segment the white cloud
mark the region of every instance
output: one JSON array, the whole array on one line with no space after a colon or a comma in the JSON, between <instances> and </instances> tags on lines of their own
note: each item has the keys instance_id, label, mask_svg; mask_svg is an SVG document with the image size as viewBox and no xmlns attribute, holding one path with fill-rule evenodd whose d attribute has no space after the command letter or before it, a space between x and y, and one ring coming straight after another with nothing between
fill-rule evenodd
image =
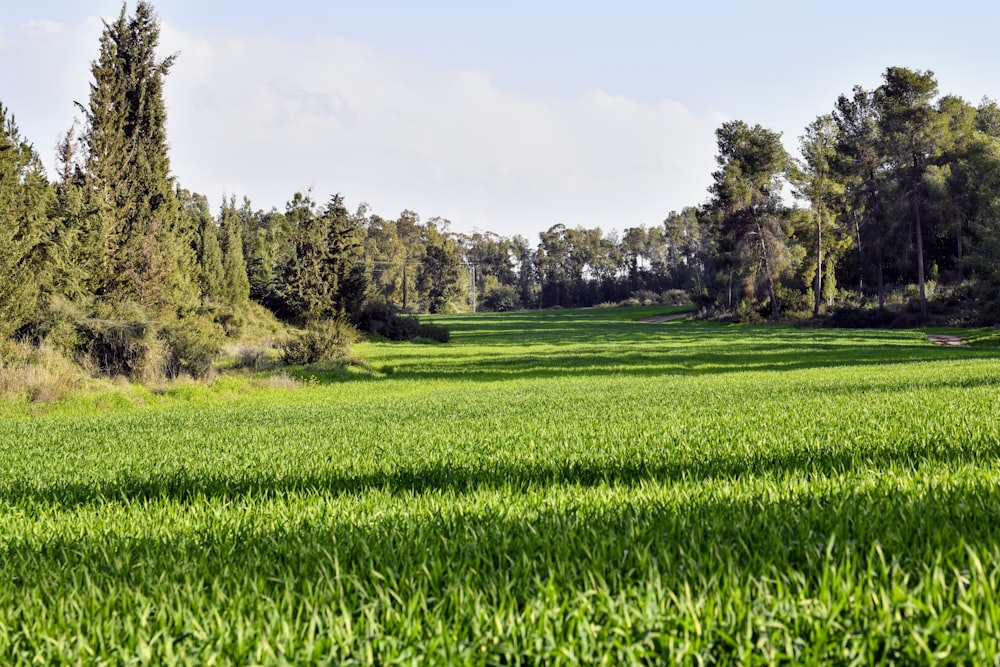
<instances>
[{"instance_id":1,"label":"white cloud","mask_svg":"<svg viewBox=\"0 0 1000 667\"><path fill-rule=\"evenodd\" d=\"M393 217L407 207L425 217L449 217L455 230L487 229L506 234L523 233L531 239L553 224L597 226L607 229L658 223L671 209L703 201L712 169L718 113L692 113L673 101L649 105L595 89L572 99L527 95L499 87L485 71L432 71L415 63L389 60L360 43L334 38L306 43L194 38L163 25L161 54L180 53L166 83L172 168L181 185L220 201L223 193L248 195L256 208L282 207L294 192L313 187L318 201L340 191L352 206L365 200L381 215ZM29 66L18 73L20 92L10 106L33 125L21 130L35 141L47 162L59 133L73 121L72 100L85 101L89 61L96 56L101 21L94 20L41 39L18 39L13 47Z\"/></svg>"},{"instance_id":2,"label":"white cloud","mask_svg":"<svg viewBox=\"0 0 1000 667\"><path fill-rule=\"evenodd\" d=\"M27 22L24 27L25 32L30 36L34 37L44 35L60 34L65 32L65 27L61 24L54 21L42 19L38 19Z\"/></svg>"}]
</instances>

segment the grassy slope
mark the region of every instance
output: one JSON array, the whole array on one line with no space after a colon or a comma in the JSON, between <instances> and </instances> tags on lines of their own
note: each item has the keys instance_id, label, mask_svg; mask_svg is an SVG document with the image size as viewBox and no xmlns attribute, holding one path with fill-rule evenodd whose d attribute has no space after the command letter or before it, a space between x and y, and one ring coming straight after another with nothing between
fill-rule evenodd
<instances>
[{"instance_id":1,"label":"grassy slope","mask_svg":"<svg viewBox=\"0 0 1000 667\"><path fill-rule=\"evenodd\" d=\"M1000 654L1000 491L1000 356L994 347L936 348L917 332L853 332L677 323L648 325L630 322L641 311L597 310L444 317L454 335L450 345L366 344L357 349L378 372L365 380L321 375L304 389L188 389L137 408L132 400L75 399L38 418L7 418L0 426L0 655L72 661L81 655L198 662L216 654L226 661L415 660L491 663L524 656L549 662L625 662L699 655L722 662L772 662L784 656L807 662L952 659L986 663Z\"/></svg>"}]
</instances>

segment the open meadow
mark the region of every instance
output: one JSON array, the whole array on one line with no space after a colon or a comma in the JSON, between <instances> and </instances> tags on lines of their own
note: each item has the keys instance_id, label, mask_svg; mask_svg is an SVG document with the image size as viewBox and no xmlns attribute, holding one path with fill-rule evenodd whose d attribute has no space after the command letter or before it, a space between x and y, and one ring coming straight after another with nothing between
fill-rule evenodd
<instances>
[{"instance_id":1,"label":"open meadow","mask_svg":"<svg viewBox=\"0 0 1000 667\"><path fill-rule=\"evenodd\" d=\"M632 320L662 308L547 311L437 318L453 330L450 344L363 343L354 350L370 364L370 372L304 372L300 387L259 387L237 377L145 395L75 395L30 414L10 407L0 421L0 662L151 664L613 664L930 663L997 664L1000 659L1000 354L996 335L978 331L970 348L937 347L917 331L854 331L676 322L646 325Z\"/></svg>"}]
</instances>

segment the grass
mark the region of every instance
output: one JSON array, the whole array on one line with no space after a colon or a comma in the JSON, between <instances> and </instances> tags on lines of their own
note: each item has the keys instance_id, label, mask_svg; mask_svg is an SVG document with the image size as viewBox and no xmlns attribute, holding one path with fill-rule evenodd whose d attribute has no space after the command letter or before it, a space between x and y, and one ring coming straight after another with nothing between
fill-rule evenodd
<instances>
[{"instance_id":1,"label":"grass","mask_svg":"<svg viewBox=\"0 0 1000 667\"><path fill-rule=\"evenodd\" d=\"M666 312L661 307L442 317L454 334L449 345L360 344L373 373L316 373L292 389L230 379L136 400L72 395L38 415L0 419L0 654L9 662L90 663L570 664L995 663L1000 655L1000 422L1000 353L989 331L974 333L972 348L936 348L921 332L837 331L688 323L642 324L632 320Z\"/></svg>"}]
</instances>

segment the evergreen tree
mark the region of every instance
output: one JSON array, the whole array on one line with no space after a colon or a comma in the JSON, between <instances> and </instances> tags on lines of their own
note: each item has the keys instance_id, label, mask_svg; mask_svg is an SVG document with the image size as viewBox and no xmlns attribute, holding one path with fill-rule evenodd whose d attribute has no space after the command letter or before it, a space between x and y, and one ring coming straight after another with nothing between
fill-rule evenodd
<instances>
[{"instance_id":1,"label":"evergreen tree","mask_svg":"<svg viewBox=\"0 0 1000 667\"><path fill-rule=\"evenodd\" d=\"M947 118L930 104L937 93L937 84L932 72L913 71L903 68L889 67L884 74L885 83L876 91L876 102L880 113L881 135L885 154L896 179L901 200L909 200L909 216L901 215L902 220L908 220L914 242L920 311L922 318L927 316L925 281L924 219L922 215L925 198L924 177L933 157L939 149Z\"/></svg>"},{"instance_id":2,"label":"evergreen tree","mask_svg":"<svg viewBox=\"0 0 1000 667\"><path fill-rule=\"evenodd\" d=\"M197 269L198 283L203 299L213 303L223 303L225 299L225 278L223 266L223 258L218 236L218 228L209 208L207 198L199 194L192 194L182 190L179 195L184 211L195 231L193 245L197 259Z\"/></svg>"},{"instance_id":3,"label":"evergreen tree","mask_svg":"<svg viewBox=\"0 0 1000 667\"><path fill-rule=\"evenodd\" d=\"M332 197L324 214L328 231L326 262L326 273L331 300L331 311L333 316L343 318L357 314L364 298L367 283L363 266L360 262L360 256L363 249L361 237L360 221L349 214L343 203L343 197L339 194Z\"/></svg>"},{"instance_id":4,"label":"evergreen tree","mask_svg":"<svg viewBox=\"0 0 1000 667\"><path fill-rule=\"evenodd\" d=\"M425 251L418 275L418 289L426 297L427 310L431 313L444 312L452 299L459 295L460 291L461 264L456 245L445 230L439 230L435 220L430 220L425 229Z\"/></svg>"},{"instance_id":5,"label":"evergreen tree","mask_svg":"<svg viewBox=\"0 0 1000 667\"><path fill-rule=\"evenodd\" d=\"M837 226L836 212L844 192L844 185L833 176L833 164L837 157L838 127L831 115L825 115L818 118L806 128L806 133L800 139L800 148L803 158L793 173L792 179L796 187L796 196L810 201L812 224L808 229L809 262L814 274L812 282L813 298L813 317L819 316L821 304L824 294L824 269L836 262L836 252L845 247ZM833 279L833 273L829 272L825 278L828 282Z\"/></svg>"},{"instance_id":6,"label":"evergreen tree","mask_svg":"<svg viewBox=\"0 0 1000 667\"><path fill-rule=\"evenodd\" d=\"M286 218L293 226L294 252L282 270L278 292L288 317L302 324L330 317L332 313L331 290L326 277L327 261L328 227L326 217L317 215L314 202L309 194L296 193L286 208Z\"/></svg>"},{"instance_id":7,"label":"evergreen tree","mask_svg":"<svg viewBox=\"0 0 1000 667\"><path fill-rule=\"evenodd\" d=\"M81 145L76 122L64 135L58 146L59 181L55 188L57 202L53 217L54 228L50 253L54 275L53 281L61 295L72 301L85 302L95 294L105 258L102 220L96 195L87 185L81 161Z\"/></svg>"},{"instance_id":8,"label":"evergreen tree","mask_svg":"<svg viewBox=\"0 0 1000 667\"><path fill-rule=\"evenodd\" d=\"M758 125L751 128L742 121L725 122L717 132L719 151L717 158L720 170L713 174L714 182L710 189L715 207L723 213L721 233L729 239L739 268L744 278L747 296L754 296L759 285L765 289L773 320L779 317L779 307L774 287L779 270L787 254L787 235L784 228L783 207L780 196L781 184L788 166L789 158L780 141L780 135Z\"/></svg>"},{"instance_id":9,"label":"evergreen tree","mask_svg":"<svg viewBox=\"0 0 1000 667\"><path fill-rule=\"evenodd\" d=\"M49 209L54 199L39 158L31 146L21 138L13 117L0 103L0 336L6 337L15 332L36 315L41 285L50 281L50 268L45 261L45 249L50 233Z\"/></svg>"},{"instance_id":10,"label":"evergreen tree","mask_svg":"<svg viewBox=\"0 0 1000 667\"><path fill-rule=\"evenodd\" d=\"M224 279L224 298L228 304L237 309L244 307L249 298L250 287L243 250L243 227L240 214L235 205L235 197L231 197L228 203L224 201L220 213L219 225L222 237L222 263Z\"/></svg>"},{"instance_id":11,"label":"evergreen tree","mask_svg":"<svg viewBox=\"0 0 1000 667\"><path fill-rule=\"evenodd\" d=\"M838 140L836 156L832 163L835 179L843 185L845 192L841 213L854 236L854 244L857 249L857 284L860 291L864 290L866 277L874 268L876 289L879 307L885 307L885 276L887 249L886 234L886 172L882 146L879 113L874 94L857 85L851 96L839 95L833 117L838 129Z\"/></svg>"},{"instance_id":12,"label":"evergreen tree","mask_svg":"<svg viewBox=\"0 0 1000 667\"><path fill-rule=\"evenodd\" d=\"M166 137L166 111L163 99L163 81L175 59L171 56L159 61L156 54L160 32L157 18L150 3L140 1L133 17L127 16L125 5L116 21L105 24L98 59L91 65L93 80L86 114L87 128L84 139L87 150L86 169L88 184L98 196L105 254L97 292L114 303L134 302L159 314L193 303L198 292L189 279L195 262L189 245L191 230L186 225L171 182Z\"/></svg>"}]
</instances>

